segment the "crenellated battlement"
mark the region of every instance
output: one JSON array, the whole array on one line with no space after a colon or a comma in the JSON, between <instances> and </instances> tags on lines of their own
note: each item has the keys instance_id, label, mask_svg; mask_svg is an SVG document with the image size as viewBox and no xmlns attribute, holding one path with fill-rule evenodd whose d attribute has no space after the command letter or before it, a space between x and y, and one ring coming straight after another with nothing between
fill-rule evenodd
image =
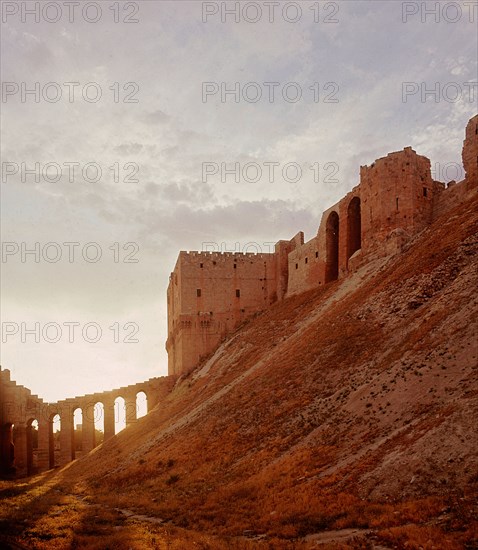
<instances>
[{"instance_id":1,"label":"crenellated battlement","mask_svg":"<svg viewBox=\"0 0 478 550\"><path fill-rule=\"evenodd\" d=\"M180 251L179 255L184 255L192 257L201 258L209 258L213 259L223 257L229 258L246 257L253 257L262 256L267 257L272 255L272 253L241 252L223 251L225 252L211 251Z\"/></svg>"},{"instance_id":2,"label":"crenellated battlement","mask_svg":"<svg viewBox=\"0 0 478 550\"><path fill-rule=\"evenodd\" d=\"M275 253L253 252L235 252L227 251L221 252L213 251L189 252L181 251L179 257L184 262L190 262L194 264L201 262L210 262L227 263L232 262L255 261L259 259L266 261L273 259Z\"/></svg>"}]
</instances>

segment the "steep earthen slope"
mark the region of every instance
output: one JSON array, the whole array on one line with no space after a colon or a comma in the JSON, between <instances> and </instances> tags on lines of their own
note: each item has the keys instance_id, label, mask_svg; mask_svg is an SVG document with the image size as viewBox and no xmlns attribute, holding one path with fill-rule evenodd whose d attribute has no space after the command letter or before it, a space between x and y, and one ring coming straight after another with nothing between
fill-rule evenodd
<instances>
[{"instance_id":1,"label":"steep earthen slope","mask_svg":"<svg viewBox=\"0 0 478 550\"><path fill-rule=\"evenodd\" d=\"M203 364L177 382L174 390L156 410L65 471L66 479L78 481L78 487L102 501L137 509L187 527L235 535L247 530L279 537L297 537L328 529L363 527L389 529L380 536L398 542L406 540L405 527L411 523L436 529L429 540L441 540L440 548L459 548L476 537L473 508L478 479L477 437L478 277L478 197L451 212L414 239L402 255L373 261L350 277L283 302L246 323Z\"/></svg>"}]
</instances>

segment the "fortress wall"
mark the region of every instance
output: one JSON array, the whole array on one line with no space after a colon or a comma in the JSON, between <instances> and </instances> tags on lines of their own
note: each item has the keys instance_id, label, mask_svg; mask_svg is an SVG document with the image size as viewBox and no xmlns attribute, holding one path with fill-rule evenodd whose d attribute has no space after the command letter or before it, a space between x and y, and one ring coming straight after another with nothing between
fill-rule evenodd
<instances>
[{"instance_id":1,"label":"fortress wall","mask_svg":"<svg viewBox=\"0 0 478 550\"><path fill-rule=\"evenodd\" d=\"M304 243L304 233L301 231L296 234L293 238L288 241L282 240L278 241L275 246L275 254L277 258L276 265L277 299L282 300L288 292L288 288L291 283L291 275L289 259L289 255L301 247Z\"/></svg>"},{"instance_id":2,"label":"fortress wall","mask_svg":"<svg viewBox=\"0 0 478 550\"><path fill-rule=\"evenodd\" d=\"M41 415L45 405L42 399L37 396L32 394L30 390L10 379L10 370L2 370L0 373L2 388L1 392L2 398L2 417L4 421L19 424L24 423L30 420L35 420Z\"/></svg>"},{"instance_id":3,"label":"fortress wall","mask_svg":"<svg viewBox=\"0 0 478 550\"><path fill-rule=\"evenodd\" d=\"M358 210L357 214L360 219L361 207L360 186L357 186L337 203L326 210L322 216L317 237L319 246L320 272L319 284L323 284L344 276L348 273L348 258L354 251L363 249L363 227L359 221L355 226L353 220L353 205L357 205ZM354 232L356 245L352 253L351 236ZM338 227L333 222L338 219Z\"/></svg>"},{"instance_id":4,"label":"fortress wall","mask_svg":"<svg viewBox=\"0 0 478 550\"><path fill-rule=\"evenodd\" d=\"M224 337L232 332L247 318L289 295L305 291L341 278L373 258L398 253L411 236L423 230L434 220L459 204L478 189L478 114L467 125L462 154L466 177L460 184L445 185L432 179L429 160L408 147L360 168L360 184L323 213L316 236L305 244L303 232L297 233L291 240L278 241L272 254L251 254L196 252L181 252L171 275L168 288L168 371L170 375L179 375L196 366L201 359L213 352ZM35 418L39 424L37 460L39 469L55 466L55 453L51 420L57 412L62 418L60 463L64 464L75 457L73 441L73 414L78 407L83 411L83 448L85 452L95 447L94 405L99 402L104 404L104 424L105 440L114 435L114 400L121 396L126 400L126 421L129 425L137 420L136 395L141 390L148 395L148 411L158 404L171 390L176 376L163 377L109 391L66 399L54 404L45 403L26 388L13 382L7 369L0 372L0 468L4 474L15 472L20 475L33 472L32 434L31 423Z\"/></svg>"},{"instance_id":5,"label":"fortress wall","mask_svg":"<svg viewBox=\"0 0 478 550\"><path fill-rule=\"evenodd\" d=\"M289 273L288 290L287 294L288 296L309 290L321 284L321 264L322 258L319 253L319 245L317 237L315 237L293 251L288 255L288 269Z\"/></svg>"},{"instance_id":6,"label":"fortress wall","mask_svg":"<svg viewBox=\"0 0 478 550\"><path fill-rule=\"evenodd\" d=\"M34 420L40 422L41 418L45 418L45 412L48 406L37 396L32 394L30 390L10 379L10 370L0 370L0 474L5 475L23 475L33 470L33 450L31 446L32 429L31 425Z\"/></svg>"},{"instance_id":7,"label":"fortress wall","mask_svg":"<svg viewBox=\"0 0 478 550\"><path fill-rule=\"evenodd\" d=\"M168 354L168 374L179 374L194 366L214 349L226 334L230 333L249 316L268 307L277 299L278 289L284 276L281 260L290 244L284 244L279 247L280 253L211 253L207 252L195 253L181 252L170 280L168 292L168 318L169 332L167 344Z\"/></svg>"},{"instance_id":8,"label":"fortress wall","mask_svg":"<svg viewBox=\"0 0 478 550\"><path fill-rule=\"evenodd\" d=\"M276 300L312 289L345 276L365 263L376 258L399 253L410 237L423 230L437 217L464 200L469 191L478 187L478 115L468 122L463 150L463 161L467 176L464 185L451 186L446 190L443 184L432 179L429 159L416 153L411 147L386 155L368 166L360 166L360 183L338 202L323 213L316 236L306 243L301 232L289 241L278 241L274 254L248 261L245 259L231 272L235 254L180 253L168 290L168 339L167 344L169 373L177 375L194 367L204 357L213 352L225 335L231 332L247 317L266 308ZM241 288L241 301L235 300L235 290ZM201 288L201 297L194 295ZM267 268L263 273L262 261ZM199 270L198 263L204 264Z\"/></svg>"}]
</instances>

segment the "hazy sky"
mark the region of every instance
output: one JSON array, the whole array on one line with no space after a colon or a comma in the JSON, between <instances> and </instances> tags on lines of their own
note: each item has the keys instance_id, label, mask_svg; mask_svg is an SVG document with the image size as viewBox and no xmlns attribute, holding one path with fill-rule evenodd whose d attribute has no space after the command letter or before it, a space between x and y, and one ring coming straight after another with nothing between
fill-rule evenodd
<instances>
[{"instance_id":1,"label":"hazy sky","mask_svg":"<svg viewBox=\"0 0 478 550\"><path fill-rule=\"evenodd\" d=\"M316 233L322 212L358 183L359 167L408 145L431 159L438 180L461 179L461 151L466 121L477 112L477 2L446 2L446 10L425 13L422 2L379 1L301 2L240 2L163 1L103 2L37 2L39 13L29 13L36 2L2 2L1 49L2 123L2 367L11 369L13 378L47 400L109 389L167 373L166 288L179 251L225 246L242 249L253 241L266 252L270 243L304 230L308 240Z\"/></svg>"}]
</instances>

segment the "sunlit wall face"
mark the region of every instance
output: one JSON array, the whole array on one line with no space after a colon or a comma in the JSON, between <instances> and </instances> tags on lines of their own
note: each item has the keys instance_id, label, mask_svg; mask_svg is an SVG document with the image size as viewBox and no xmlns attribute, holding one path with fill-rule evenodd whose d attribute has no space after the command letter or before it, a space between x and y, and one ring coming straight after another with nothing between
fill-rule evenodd
<instances>
[{"instance_id":1,"label":"sunlit wall face","mask_svg":"<svg viewBox=\"0 0 478 550\"><path fill-rule=\"evenodd\" d=\"M463 178L460 155L466 122L476 111L475 91L477 38L476 21L463 1L459 19L439 6L437 15L420 13L423 2L363 1L351 2L291 2L301 8L267 7L259 3L164 1L136 2L137 14L104 9L95 23L87 20L80 8L70 22L65 3L56 23L51 12L34 17L9 12L1 28L2 82L9 84L2 105L2 161L8 162L2 175L2 241L8 244L2 264L2 351L2 366L12 370L12 377L48 401L120 387L167 373L166 287L179 250L242 251L252 242L268 253L275 242L304 230L307 239L315 234L322 212L359 182L359 167L409 145L432 160L433 178L444 181ZM224 14L224 5L238 6L238 13Z\"/></svg>"}]
</instances>

